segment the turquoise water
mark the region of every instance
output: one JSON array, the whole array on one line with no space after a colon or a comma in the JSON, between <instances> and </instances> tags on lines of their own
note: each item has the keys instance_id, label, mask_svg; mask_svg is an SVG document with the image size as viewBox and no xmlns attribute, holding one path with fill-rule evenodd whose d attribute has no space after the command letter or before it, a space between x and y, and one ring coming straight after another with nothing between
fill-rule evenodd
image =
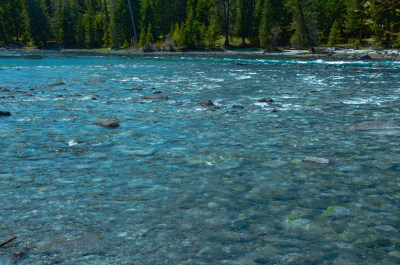
<instances>
[{"instance_id":1,"label":"turquoise water","mask_svg":"<svg viewBox=\"0 0 400 265\"><path fill-rule=\"evenodd\" d=\"M2 53L0 57L0 110L9 110L13 115L0 118L0 146L1 154L0 181L0 243L16 235L17 239L0 249L0 264L400 264L400 132L355 132L347 129L354 124L377 120L400 124L400 64L393 64L369 84L341 103L321 108L311 106L344 96L379 70L373 62L306 60L233 57L124 57L75 55ZM93 122L102 118L117 119L121 126L113 129L96 126ZM331 160L328 165L302 162L309 155ZM148 100L139 97L160 92L168 95L168 99ZM212 100L217 107L203 107L196 103L206 99ZM263 97L272 97L273 103L258 102ZM27 254L17 259L12 255L20 250ZM65 85L47 86L62 80ZM350 71L348 67L357 67L360 71ZM139 86L143 90L124 90ZM94 77L106 82L92 82ZM244 108L231 108L239 104Z\"/></svg>"}]
</instances>

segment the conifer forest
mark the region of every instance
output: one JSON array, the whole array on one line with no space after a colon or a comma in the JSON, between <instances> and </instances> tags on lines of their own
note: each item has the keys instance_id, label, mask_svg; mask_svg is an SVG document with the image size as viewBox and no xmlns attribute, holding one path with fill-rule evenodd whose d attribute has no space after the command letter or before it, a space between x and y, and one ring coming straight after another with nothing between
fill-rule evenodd
<instances>
[{"instance_id":1,"label":"conifer forest","mask_svg":"<svg viewBox=\"0 0 400 265\"><path fill-rule=\"evenodd\" d=\"M122 48L137 47L150 48L154 45L169 47L178 47L182 49L211 49L221 46L258 47L269 49L280 47L307 48L324 45L333 46L343 44L349 44L356 48L365 45L375 48L387 48L400 46L400 0L0 0L0 46L33 46L41 48L55 47L70 48Z\"/></svg>"}]
</instances>

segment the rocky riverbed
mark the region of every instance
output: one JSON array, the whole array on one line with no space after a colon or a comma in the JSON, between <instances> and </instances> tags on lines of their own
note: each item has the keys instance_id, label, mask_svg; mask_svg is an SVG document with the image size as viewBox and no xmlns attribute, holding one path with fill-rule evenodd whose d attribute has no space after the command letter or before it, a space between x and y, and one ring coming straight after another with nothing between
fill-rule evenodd
<instances>
[{"instance_id":1,"label":"rocky riverbed","mask_svg":"<svg viewBox=\"0 0 400 265\"><path fill-rule=\"evenodd\" d=\"M165 56L155 54L135 56L100 54L3 52L0 57L0 147L2 154L0 172L0 206L3 213L0 244L17 237L0 248L0 263L5 264L379 264L400 264L399 207L400 137L399 126L400 75L399 62L313 58L274 57L238 55L230 56ZM375 75L369 83L354 90Z\"/></svg>"}]
</instances>

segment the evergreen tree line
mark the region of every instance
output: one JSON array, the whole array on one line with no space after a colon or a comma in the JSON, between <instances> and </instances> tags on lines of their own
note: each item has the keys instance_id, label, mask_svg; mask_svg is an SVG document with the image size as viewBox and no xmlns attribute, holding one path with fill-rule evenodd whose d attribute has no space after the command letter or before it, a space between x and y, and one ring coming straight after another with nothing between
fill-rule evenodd
<instances>
[{"instance_id":1,"label":"evergreen tree line","mask_svg":"<svg viewBox=\"0 0 400 265\"><path fill-rule=\"evenodd\" d=\"M191 49L215 48L220 42L229 47L233 39L238 40L241 46L262 47L266 49L273 49L278 46L288 46L313 49L319 45L334 45L344 43L349 43L358 48L366 39L376 47L389 47L400 46L400 38L398 34L400 26L400 0L0 0L0 45L34 45L38 47L96 48L103 47L123 48L134 47L152 48L155 44Z\"/></svg>"}]
</instances>

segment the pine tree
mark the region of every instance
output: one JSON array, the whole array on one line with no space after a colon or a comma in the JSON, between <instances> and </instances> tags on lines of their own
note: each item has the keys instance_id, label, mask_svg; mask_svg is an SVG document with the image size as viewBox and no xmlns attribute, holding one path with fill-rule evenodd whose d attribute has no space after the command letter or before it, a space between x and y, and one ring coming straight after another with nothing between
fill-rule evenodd
<instances>
[{"instance_id":1,"label":"pine tree","mask_svg":"<svg viewBox=\"0 0 400 265\"><path fill-rule=\"evenodd\" d=\"M134 35L132 31L132 27L130 14L128 8L127 1L125 0L116 0L116 4L114 14L112 18L114 27L113 29L115 34L115 42L114 47L122 46L125 41L131 42L130 41Z\"/></svg>"},{"instance_id":2,"label":"pine tree","mask_svg":"<svg viewBox=\"0 0 400 265\"><path fill-rule=\"evenodd\" d=\"M107 2L108 1L104 0L101 13L103 17L104 21L104 26L103 30L104 34L102 38L103 46L105 47L109 47L111 46L110 27L110 21L111 23L110 14L108 8Z\"/></svg>"},{"instance_id":3,"label":"pine tree","mask_svg":"<svg viewBox=\"0 0 400 265\"><path fill-rule=\"evenodd\" d=\"M212 20L207 30L206 35L207 44L209 48L215 48L216 42L220 34L218 26L215 20Z\"/></svg>"},{"instance_id":4,"label":"pine tree","mask_svg":"<svg viewBox=\"0 0 400 265\"><path fill-rule=\"evenodd\" d=\"M48 42L49 28L48 19L44 11L39 3L35 0L22 0L23 6L23 10L25 23L26 31L34 42L35 45L39 47L48 47Z\"/></svg>"},{"instance_id":5,"label":"pine tree","mask_svg":"<svg viewBox=\"0 0 400 265\"><path fill-rule=\"evenodd\" d=\"M151 31L152 37L155 41L156 40L159 32L158 29L158 24L159 26L157 12L156 12L158 5L158 1L146 0L141 0L140 13L141 17L140 24L140 31L145 33L144 37L145 36L147 36L148 25L151 24L152 26ZM139 40L141 41L139 42L143 44L143 40ZM141 35L139 36L142 36L142 32Z\"/></svg>"},{"instance_id":6,"label":"pine tree","mask_svg":"<svg viewBox=\"0 0 400 265\"><path fill-rule=\"evenodd\" d=\"M150 45L151 44L154 42L153 32L153 28L151 24L149 24L147 28L146 37L146 44Z\"/></svg>"},{"instance_id":7,"label":"pine tree","mask_svg":"<svg viewBox=\"0 0 400 265\"><path fill-rule=\"evenodd\" d=\"M242 46L246 46L246 43L245 39L251 35L251 30L254 16L253 15L255 10L253 9L255 8L253 0L237 0L237 22L236 29L237 35L241 37L242 41Z\"/></svg>"},{"instance_id":8,"label":"pine tree","mask_svg":"<svg viewBox=\"0 0 400 265\"><path fill-rule=\"evenodd\" d=\"M146 43L146 38L147 32L146 28L144 28L142 27L139 39L139 43L138 43L140 47L144 47Z\"/></svg>"},{"instance_id":9,"label":"pine tree","mask_svg":"<svg viewBox=\"0 0 400 265\"><path fill-rule=\"evenodd\" d=\"M180 27L178 23L176 23L174 28L173 30L172 37L173 45L178 46L182 45L181 36L181 32Z\"/></svg>"},{"instance_id":10,"label":"pine tree","mask_svg":"<svg viewBox=\"0 0 400 265\"><path fill-rule=\"evenodd\" d=\"M200 48L201 44L203 38L200 24L195 18L193 11L190 11L190 12L187 19L183 25L182 26L182 39L183 45L187 47L185 48L193 49Z\"/></svg>"},{"instance_id":11,"label":"pine tree","mask_svg":"<svg viewBox=\"0 0 400 265\"><path fill-rule=\"evenodd\" d=\"M398 33L398 24L400 24L400 1L395 1L391 2L382 0L377 0L373 1L367 1L366 5L365 5L367 13L371 16L372 25L371 26L375 39L375 44L386 48L390 48L393 40L392 35L396 30L396 28Z\"/></svg>"},{"instance_id":12,"label":"pine tree","mask_svg":"<svg viewBox=\"0 0 400 265\"><path fill-rule=\"evenodd\" d=\"M3 42L8 45L14 40L14 38L18 41L20 36L23 34L23 22L21 1L9 0L1 0L0 3L0 42Z\"/></svg>"},{"instance_id":13,"label":"pine tree","mask_svg":"<svg viewBox=\"0 0 400 265\"><path fill-rule=\"evenodd\" d=\"M259 37L261 48L262 46L265 50L271 43L272 39L272 30L274 22L273 19L273 12L270 0L265 0L264 3L262 10L261 23L259 30Z\"/></svg>"},{"instance_id":14,"label":"pine tree","mask_svg":"<svg viewBox=\"0 0 400 265\"><path fill-rule=\"evenodd\" d=\"M338 22L335 20L330 31L328 42L328 43L329 46L333 46L338 43L339 43L341 36Z\"/></svg>"},{"instance_id":15,"label":"pine tree","mask_svg":"<svg viewBox=\"0 0 400 265\"><path fill-rule=\"evenodd\" d=\"M365 0L346 0L345 5L346 3L346 19L345 28L346 32L348 35L348 37L354 37L358 38L359 42L361 42L363 37L365 18L363 10L363 6L365 2Z\"/></svg>"},{"instance_id":16,"label":"pine tree","mask_svg":"<svg viewBox=\"0 0 400 265\"><path fill-rule=\"evenodd\" d=\"M53 34L57 43L64 47L70 47L75 45L75 39L76 31L72 14L70 9L67 3L63 1L58 1L56 10L53 12L52 27Z\"/></svg>"},{"instance_id":17,"label":"pine tree","mask_svg":"<svg viewBox=\"0 0 400 265\"><path fill-rule=\"evenodd\" d=\"M213 6L212 11L213 13L213 17L217 20L219 25L220 25L220 29L223 34L225 38L224 44L225 48L230 46L229 38L230 34L230 30L232 23L231 9L231 5L233 0L212 0Z\"/></svg>"},{"instance_id":18,"label":"pine tree","mask_svg":"<svg viewBox=\"0 0 400 265\"><path fill-rule=\"evenodd\" d=\"M196 19L201 25L205 25L207 28L210 24L210 12L211 4L209 0L198 0L194 12L195 10L195 15Z\"/></svg>"},{"instance_id":19,"label":"pine tree","mask_svg":"<svg viewBox=\"0 0 400 265\"><path fill-rule=\"evenodd\" d=\"M290 39L290 44L297 48L308 48L312 51L314 51L314 46L318 43L319 39L319 34L317 24L317 10L314 9L316 5L314 4L314 0L288 0L287 4L293 16L292 27L294 30L294 32Z\"/></svg>"}]
</instances>

